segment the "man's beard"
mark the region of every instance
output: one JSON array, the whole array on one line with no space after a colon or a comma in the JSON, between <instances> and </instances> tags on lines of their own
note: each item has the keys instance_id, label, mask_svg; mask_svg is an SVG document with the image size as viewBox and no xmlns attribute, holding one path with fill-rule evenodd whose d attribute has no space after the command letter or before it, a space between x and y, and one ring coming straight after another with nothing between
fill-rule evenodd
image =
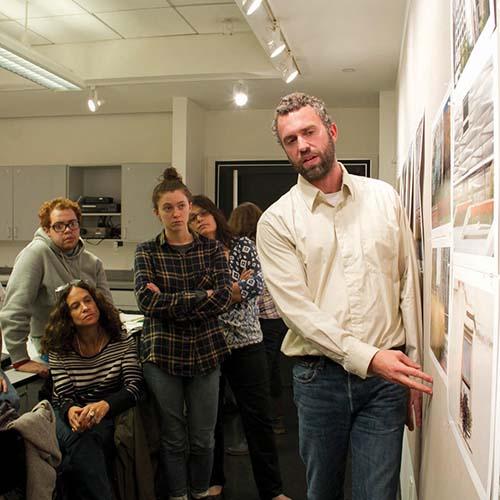
<instances>
[{"instance_id":1,"label":"man's beard","mask_svg":"<svg viewBox=\"0 0 500 500\"><path fill-rule=\"evenodd\" d=\"M328 144L324 151L319 151L314 154L320 158L320 163L310 168L305 167L302 162L298 163L295 163L290 160L295 171L304 177L309 182L320 180L327 176L331 170L335 162L336 155L335 150L335 144L330 136Z\"/></svg>"}]
</instances>

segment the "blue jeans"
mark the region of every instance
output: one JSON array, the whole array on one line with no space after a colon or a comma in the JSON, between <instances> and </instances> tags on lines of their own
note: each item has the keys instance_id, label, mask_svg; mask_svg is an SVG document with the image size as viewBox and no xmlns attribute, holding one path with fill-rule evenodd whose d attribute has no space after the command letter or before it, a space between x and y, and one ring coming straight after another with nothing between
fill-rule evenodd
<instances>
[{"instance_id":1,"label":"blue jeans","mask_svg":"<svg viewBox=\"0 0 500 500\"><path fill-rule=\"evenodd\" d=\"M0 402L4 401L8 401L17 411L20 407L20 400L16 390L15 389L4 372L0 368L0 379L2 378L6 380L8 389L7 392L0 392Z\"/></svg>"},{"instance_id":2,"label":"blue jeans","mask_svg":"<svg viewBox=\"0 0 500 500\"><path fill-rule=\"evenodd\" d=\"M395 500L397 495L401 457L402 439L406 417L408 392L406 388L373 376L364 380L347 372L338 364L323 357L303 357L296 363L293 370L294 388L294 399L298 409L300 454L306 466L308 500L342 500L347 451L350 443L352 456L352 500Z\"/></svg>"},{"instance_id":3,"label":"blue jeans","mask_svg":"<svg viewBox=\"0 0 500 500\"><path fill-rule=\"evenodd\" d=\"M112 465L115 451L114 442L114 423L112 418L105 418L93 428L83 432L73 432L62 415L56 409L56 431L59 445L63 458L60 468L64 485L65 492L71 500L113 500L113 489L111 477Z\"/></svg>"},{"instance_id":4,"label":"blue jeans","mask_svg":"<svg viewBox=\"0 0 500 500\"><path fill-rule=\"evenodd\" d=\"M144 378L159 410L161 419L161 438L160 449L162 465L167 479L170 497L181 497L188 493L188 482L191 493L202 494L208 490L213 461L214 437L214 429L216 423L220 372L219 367L208 374L192 377L184 377L169 375L153 363L143 363ZM187 464L186 468L186 454L188 450ZM189 438L189 446L186 445ZM186 406L186 416L184 411Z\"/></svg>"}]
</instances>

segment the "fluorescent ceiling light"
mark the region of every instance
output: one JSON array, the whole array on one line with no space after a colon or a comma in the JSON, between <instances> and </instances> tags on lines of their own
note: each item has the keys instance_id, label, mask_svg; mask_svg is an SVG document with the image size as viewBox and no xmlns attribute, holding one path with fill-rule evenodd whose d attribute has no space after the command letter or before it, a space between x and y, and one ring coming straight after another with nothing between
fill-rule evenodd
<instances>
[{"instance_id":1,"label":"fluorescent ceiling light","mask_svg":"<svg viewBox=\"0 0 500 500\"><path fill-rule=\"evenodd\" d=\"M262 0L243 0L243 1L242 5L245 13L249 16L253 14L260 6L262 2Z\"/></svg>"},{"instance_id":2,"label":"fluorescent ceiling light","mask_svg":"<svg viewBox=\"0 0 500 500\"><path fill-rule=\"evenodd\" d=\"M80 90L84 88L84 83L75 75L69 70L61 66L19 42L7 36L0 34L0 68L2 68L34 82L46 88L54 90Z\"/></svg>"}]
</instances>

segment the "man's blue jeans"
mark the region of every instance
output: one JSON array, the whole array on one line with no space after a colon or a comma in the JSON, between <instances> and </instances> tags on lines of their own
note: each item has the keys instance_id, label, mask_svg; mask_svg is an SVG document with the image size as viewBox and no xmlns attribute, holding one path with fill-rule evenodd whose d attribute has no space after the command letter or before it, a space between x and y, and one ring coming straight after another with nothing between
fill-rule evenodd
<instances>
[{"instance_id":1,"label":"man's blue jeans","mask_svg":"<svg viewBox=\"0 0 500 500\"><path fill-rule=\"evenodd\" d=\"M208 374L192 377L171 376L153 363L144 363L143 368L144 375L148 388L157 404L161 418L161 460L168 483L170 497L181 497L188 493L188 483L192 494L201 494L208 491L213 462L214 432L217 416L218 397L220 373L219 367ZM186 465L186 455L189 451Z\"/></svg>"},{"instance_id":2,"label":"man's blue jeans","mask_svg":"<svg viewBox=\"0 0 500 500\"><path fill-rule=\"evenodd\" d=\"M347 372L338 364L324 357L305 357L298 360L293 369L294 389L294 399L298 409L300 454L306 466L308 500L342 500L347 451L350 443L352 456L352 500L395 500L397 495L401 457L402 439L406 417L408 392L406 388L373 376L364 380Z\"/></svg>"}]
</instances>

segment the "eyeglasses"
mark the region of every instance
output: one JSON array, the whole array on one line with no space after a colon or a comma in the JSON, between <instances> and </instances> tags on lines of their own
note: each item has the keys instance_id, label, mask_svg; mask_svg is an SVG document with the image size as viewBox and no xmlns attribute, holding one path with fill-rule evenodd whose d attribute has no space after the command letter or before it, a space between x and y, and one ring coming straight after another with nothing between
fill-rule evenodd
<instances>
[{"instance_id":1,"label":"eyeglasses","mask_svg":"<svg viewBox=\"0 0 500 500\"><path fill-rule=\"evenodd\" d=\"M73 219L67 223L63 222L57 222L48 227L52 228L56 233L61 233L65 231L68 227L71 231L75 230L80 227L79 221L75 219Z\"/></svg>"},{"instance_id":2,"label":"eyeglasses","mask_svg":"<svg viewBox=\"0 0 500 500\"><path fill-rule=\"evenodd\" d=\"M189 222L191 223L195 222L198 218L203 218L210 214L209 213L207 210L201 209L200 211L196 212L191 212L189 216Z\"/></svg>"},{"instance_id":3,"label":"eyeglasses","mask_svg":"<svg viewBox=\"0 0 500 500\"><path fill-rule=\"evenodd\" d=\"M58 298L67 290L72 287L81 287L81 285L89 286L87 282L85 280L80 279L76 279L69 281L69 282L58 287L54 289L56 297Z\"/></svg>"}]
</instances>

